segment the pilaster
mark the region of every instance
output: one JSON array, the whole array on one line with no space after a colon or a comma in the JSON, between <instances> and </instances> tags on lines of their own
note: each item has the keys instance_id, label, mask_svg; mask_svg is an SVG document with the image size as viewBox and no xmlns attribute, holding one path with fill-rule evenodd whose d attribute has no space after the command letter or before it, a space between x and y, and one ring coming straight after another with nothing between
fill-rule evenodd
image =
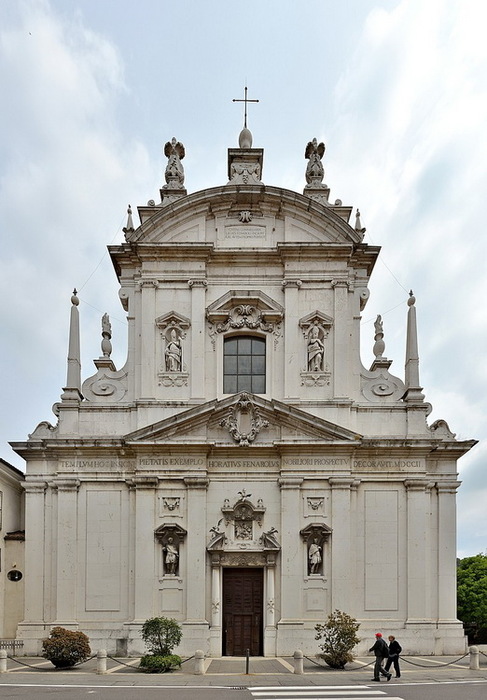
<instances>
[{"instance_id":1,"label":"pilaster","mask_svg":"<svg viewBox=\"0 0 487 700\"><path fill-rule=\"evenodd\" d=\"M428 517L430 509L430 490L433 484L423 479L406 479L405 484L407 491L407 531L406 535L407 547L407 578L408 582L407 603L407 625L422 624L426 620L431 618L431 573L429 543L429 526Z\"/></svg>"},{"instance_id":2,"label":"pilaster","mask_svg":"<svg viewBox=\"0 0 487 700\"><path fill-rule=\"evenodd\" d=\"M205 296L207 287L207 283L206 279L189 279L188 284L191 291L191 321L192 325L191 342L191 375L190 377L191 399L204 401L206 395L205 346L206 337L205 328Z\"/></svg>"},{"instance_id":3,"label":"pilaster","mask_svg":"<svg viewBox=\"0 0 487 700\"><path fill-rule=\"evenodd\" d=\"M297 562L302 562L301 551L302 544L299 536L300 526L301 499L300 488L303 482L303 477L285 477L278 479L281 491L281 575L281 621L292 620L302 620L302 598L301 593L303 584L304 572Z\"/></svg>"},{"instance_id":4,"label":"pilaster","mask_svg":"<svg viewBox=\"0 0 487 700\"><path fill-rule=\"evenodd\" d=\"M141 336L140 357L138 358L141 381L140 387L142 399L149 399L154 398L154 392L156 371L155 364L157 356L160 360L161 355L156 350L155 343L156 293L158 286L157 280L143 280L140 282L141 292Z\"/></svg>"},{"instance_id":5,"label":"pilaster","mask_svg":"<svg viewBox=\"0 0 487 700\"><path fill-rule=\"evenodd\" d=\"M350 357L350 345L347 308L348 308L348 300L349 284L348 280L338 280L332 280L332 287L334 291L334 346L333 371L334 393L335 398L348 398L350 393L349 388L349 378L352 368Z\"/></svg>"},{"instance_id":6,"label":"pilaster","mask_svg":"<svg viewBox=\"0 0 487 700\"><path fill-rule=\"evenodd\" d=\"M134 620L141 623L154 615L154 594L155 568L154 554L155 550L153 533L154 527L155 491L158 484L158 477L140 476L133 479L135 490L135 557L134 596Z\"/></svg>"},{"instance_id":7,"label":"pilaster","mask_svg":"<svg viewBox=\"0 0 487 700\"><path fill-rule=\"evenodd\" d=\"M447 482L438 482L436 486L438 495L438 614L439 622L457 622L456 579L456 490L460 485L460 481L449 481Z\"/></svg>"},{"instance_id":8,"label":"pilaster","mask_svg":"<svg viewBox=\"0 0 487 700\"><path fill-rule=\"evenodd\" d=\"M333 531L331 547L331 581L332 609L349 610L352 598L351 583L354 578L351 572L351 562L353 562L351 536L351 489L355 482L354 478L346 477L330 477L329 481L332 491L331 497L332 527Z\"/></svg>"},{"instance_id":9,"label":"pilaster","mask_svg":"<svg viewBox=\"0 0 487 700\"><path fill-rule=\"evenodd\" d=\"M45 570L45 515L46 511L45 506L46 482L32 482L26 481L24 485L25 493L25 517L26 527L25 552L25 623L39 623L43 621L44 615L44 588L46 583Z\"/></svg>"},{"instance_id":10,"label":"pilaster","mask_svg":"<svg viewBox=\"0 0 487 700\"><path fill-rule=\"evenodd\" d=\"M284 399L297 401L300 393L299 379L301 371L305 362L304 354L302 358L299 350L301 346L299 336L299 307L298 300L299 290L302 285L301 280L293 280L285 279L282 283L285 296L284 351L285 355L284 388Z\"/></svg>"},{"instance_id":11,"label":"pilaster","mask_svg":"<svg viewBox=\"0 0 487 700\"><path fill-rule=\"evenodd\" d=\"M79 480L74 478L57 479L52 486L57 489L57 559L56 604L56 623L62 625L77 625L78 562L78 538L77 525Z\"/></svg>"},{"instance_id":12,"label":"pilaster","mask_svg":"<svg viewBox=\"0 0 487 700\"><path fill-rule=\"evenodd\" d=\"M186 607L187 613L186 618L188 623L199 622L206 622L205 611L206 587L205 583L206 579L204 575L200 576L192 575L197 571L204 572L206 568L206 492L210 481L205 477L189 477L184 479L187 491L187 510L191 518L191 525L188 529L186 553L187 558L186 565L187 576L186 581Z\"/></svg>"}]
</instances>

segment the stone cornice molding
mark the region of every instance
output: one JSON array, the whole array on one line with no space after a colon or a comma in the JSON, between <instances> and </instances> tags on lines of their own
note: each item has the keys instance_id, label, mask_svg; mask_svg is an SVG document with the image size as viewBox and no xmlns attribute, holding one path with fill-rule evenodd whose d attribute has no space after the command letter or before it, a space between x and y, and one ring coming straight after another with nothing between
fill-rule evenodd
<instances>
[{"instance_id":1,"label":"stone cornice molding","mask_svg":"<svg viewBox=\"0 0 487 700\"><path fill-rule=\"evenodd\" d=\"M157 488L159 481L157 477L147 476L137 476L132 478L132 483L134 487L138 490L153 489Z\"/></svg>"},{"instance_id":2,"label":"stone cornice molding","mask_svg":"<svg viewBox=\"0 0 487 700\"><path fill-rule=\"evenodd\" d=\"M60 492L77 492L82 482L78 479L73 479L67 478L65 479L57 479L51 482L51 486L56 489Z\"/></svg>"},{"instance_id":3,"label":"stone cornice molding","mask_svg":"<svg viewBox=\"0 0 487 700\"><path fill-rule=\"evenodd\" d=\"M201 490L207 490L210 480L206 477L186 477L182 480L188 489Z\"/></svg>"},{"instance_id":4,"label":"stone cornice molding","mask_svg":"<svg viewBox=\"0 0 487 700\"><path fill-rule=\"evenodd\" d=\"M27 482L21 483L24 489L27 494L35 494L44 493L46 490L48 485L46 481L40 482Z\"/></svg>"},{"instance_id":5,"label":"stone cornice molding","mask_svg":"<svg viewBox=\"0 0 487 700\"><path fill-rule=\"evenodd\" d=\"M281 490L290 489L299 489L303 482L304 482L304 478L300 477L281 477L278 479L278 483L281 489Z\"/></svg>"},{"instance_id":6,"label":"stone cornice molding","mask_svg":"<svg viewBox=\"0 0 487 700\"><path fill-rule=\"evenodd\" d=\"M455 480L453 481L448 481L440 482L442 481L436 483L436 488L439 493L444 493L455 494L457 490L460 486L462 482Z\"/></svg>"},{"instance_id":7,"label":"stone cornice molding","mask_svg":"<svg viewBox=\"0 0 487 700\"><path fill-rule=\"evenodd\" d=\"M331 282L331 286L333 289L338 288L347 288L349 292L354 290L354 285L352 281L345 279L332 279Z\"/></svg>"},{"instance_id":8,"label":"stone cornice molding","mask_svg":"<svg viewBox=\"0 0 487 700\"><path fill-rule=\"evenodd\" d=\"M430 490L435 486L435 482L424 479L419 478L417 479L407 479L403 482L405 486L408 491L425 492Z\"/></svg>"},{"instance_id":9,"label":"stone cornice molding","mask_svg":"<svg viewBox=\"0 0 487 700\"><path fill-rule=\"evenodd\" d=\"M356 481L354 478L348 477L334 476L336 477L329 477L328 481L333 491L334 490L340 489L345 490L350 490L356 486Z\"/></svg>"}]
</instances>

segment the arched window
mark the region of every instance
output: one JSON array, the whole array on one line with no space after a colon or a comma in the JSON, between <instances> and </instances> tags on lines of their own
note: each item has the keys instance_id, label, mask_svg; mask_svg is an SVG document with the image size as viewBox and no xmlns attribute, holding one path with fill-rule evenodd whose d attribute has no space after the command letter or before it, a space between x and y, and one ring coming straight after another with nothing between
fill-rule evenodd
<instances>
[{"instance_id":1,"label":"arched window","mask_svg":"<svg viewBox=\"0 0 487 700\"><path fill-rule=\"evenodd\" d=\"M266 354L266 342L264 338L245 336L237 336L224 339L224 364L223 393L231 394L243 391L260 394L265 393Z\"/></svg>"}]
</instances>

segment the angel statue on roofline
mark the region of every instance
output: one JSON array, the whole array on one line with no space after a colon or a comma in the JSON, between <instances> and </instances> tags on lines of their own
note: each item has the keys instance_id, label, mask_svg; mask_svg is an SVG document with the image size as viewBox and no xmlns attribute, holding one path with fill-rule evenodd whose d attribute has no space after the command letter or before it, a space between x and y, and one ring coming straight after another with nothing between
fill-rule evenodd
<instances>
[{"instance_id":1,"label":"angel statue on roofline","mask_svg":"<svg viewBox=\"0 0 487 700\"><path fill-rule=\"evenodd\" d=\"M164 153L168 160L165 172L166 183L173 187L183 187L184 183L184 169L181 162L185 155L184 145L173 137L171 141L166 143L164 149Z\"/></svg>"},{"instance_id":2,"label":"angel statue on roofline","mask_svg":"<svg viewBox=\"0 0 487 700\"><path fill-rule=\"evenodd\" d=\"M307 144L305 152L305 158L309 160L306 170L306 180L308 186L322 186L322 182L324 177L324 169L321 161L325 151L325 146L323 142L318 144L317 139L315 138Z\"/></svg>"}]
</instances>

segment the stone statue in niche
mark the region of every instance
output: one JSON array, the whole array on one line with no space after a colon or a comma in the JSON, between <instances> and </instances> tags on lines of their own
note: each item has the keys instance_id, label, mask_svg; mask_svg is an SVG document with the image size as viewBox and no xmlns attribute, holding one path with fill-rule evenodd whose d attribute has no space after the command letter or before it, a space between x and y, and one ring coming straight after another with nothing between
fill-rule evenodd
<instances>
[{"instance_id":1,"label":"stone statue in niche","mask_svg":"<svg viewBox=\"0 0 487 700\"><path fill-rule=\"evenodd\" d=\"M320 572L320 568L322 560L321 552L321 548L318 543L318 538L314 538L312 542L309 547L308 555L309 569L309 574L317 574Z\"/></svg>"},{"instance_id":2,"label":"stone statue in niche","mask_svg":"<svg viewBox=\"0 0 487 700\"><path fill-rule=\"evenodd\" d=\"M177 547L174 543L173 537L169 537L166 544L163 549L164 551L164 555L165 573L171 575L175 575L177 571L177 568L179 556L179 552Z\"/></svg>"},{"instance_id":3,"label":"stone statue in niche","mask_svg":"<svg viewBox=\"0 0 487 700\"><path fill-rule=\"evenodd\" d=\"M323 371L325 348L323 340L324 335L323 330L320 326L317 321L315 321L309 332L308 337L307 351L308 355L308 371L315 372Z\"/></svg>"},{"instance_id":4,"label":"stone statue in niche","mask_svg":"<svg viewBox=\"0 0 487 700\"><path fill-rule=\"evenodd\" d=\"M173 372L180 372L182 368L182 348L181 339L178 335L176 329L172 328L167 337L166 335L165 359L166 371Z\"/></svg>"}]
</instances>

